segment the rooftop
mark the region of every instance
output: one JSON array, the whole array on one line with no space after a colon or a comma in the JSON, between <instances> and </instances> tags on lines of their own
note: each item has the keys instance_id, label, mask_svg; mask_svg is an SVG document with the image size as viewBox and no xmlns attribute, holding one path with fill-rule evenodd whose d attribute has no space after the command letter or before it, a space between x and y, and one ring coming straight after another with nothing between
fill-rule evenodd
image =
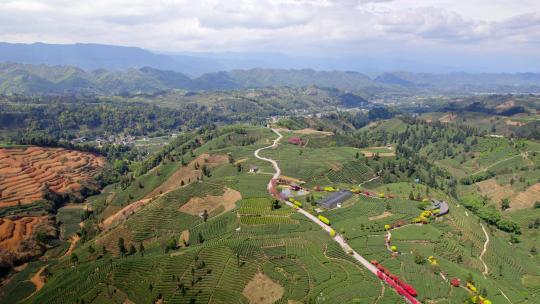
<instances>
[{"instance_id":1,"label":"rooftop","mask_svg":"<svg viewBox=\"0 0 540 304\"><path fill-rule=\"evenodd\" d=\"M338 204L343 202L349 198L354 194L348 190L342 190L335 192L324 198L318 201L317 202L318 205L323 207L329 209L335 208Z\"/></svg>"},{"instance_id":2,"label":"rooftop","mask_svg":"<svg viewBox=\"0 0 540 304\"><path fill-rule=\"evenodd\" d=\"M432 200L432 209L439 209L440 211L438 215L439 216L446 214L449 212L449 207L447 202L446 201Z\"/></svg>"}]
</instances>

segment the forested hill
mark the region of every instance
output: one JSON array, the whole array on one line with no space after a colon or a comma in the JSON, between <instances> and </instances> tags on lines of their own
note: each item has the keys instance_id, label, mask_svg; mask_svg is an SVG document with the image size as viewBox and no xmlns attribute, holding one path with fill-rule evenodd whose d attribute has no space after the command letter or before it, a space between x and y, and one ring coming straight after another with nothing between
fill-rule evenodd
<instances>
[{"instance_id":1,"label":"forested hill","mask_svg":"<svg viewBox=\"0 0 540 304\"><path fill-rule=\"evenodd\" d=\"M335 71L317 71L309 69L297 70L263 69L237 70L205 74L195 79L181 73L147 67L122 70L107 70L101 69L89 71L73 66L55 66L9 63L0 63L0 94L45 95L130 95L143 93L150 94L178 89L190 91L272 87L293 87L316 86L353 91L357 90L394 92L416 94L446 93L451 94L478 93L540 93L540 74L527 73L519 74L466 74L462 73L442 74L386 73L373 78L357 72Z\"/></svg>"}]
</instances>

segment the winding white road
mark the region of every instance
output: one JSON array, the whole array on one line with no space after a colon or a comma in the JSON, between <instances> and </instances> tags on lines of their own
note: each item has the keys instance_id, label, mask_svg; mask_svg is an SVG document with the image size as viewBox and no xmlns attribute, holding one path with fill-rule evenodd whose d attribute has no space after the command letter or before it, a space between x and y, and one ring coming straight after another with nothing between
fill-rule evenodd
<instances>
[{"instance_id":1,"label":"winding white road","mask_svg":"<svg viewBox=\"0 0 540 304\"><path fill-rule=\"evenodd\" d=\"M483 231L486 237L486 240L484 244L483 249L479 257L479 258L482 263L484 267L483 275L485 278L489 271L489 269L486 263L484 262L483 257L487 251L487 247L489 243L490 239L489 235L486 230L483 224L480 224Z\"/></svg>"},{"instance_id":2,"label":"winding white road","mask_svg":"<svg viewBox=\"0 0 540 304\"><path fill-rule=\"evenodd\" d=\"M269 182L268 187L269 192L273 194L272 188L274 185L274 181L281 175L281 171L276 161L272 159L260 156L259 152L266 149L273 148L277 147L279 143L283 136L278 130L274 129L271 130L279 136L275 139L272 145L258 149L254 152L254 156L259 159L272 163L272 164L276 171L272 178ZM351 248L342 236L337 233L333 239L338 243L347 254L349 254L364 266L368 270L376 276L378 269L366 259ZM312 214L302 209L303 208L298 208L297 211L305 216L313 222L329 233L332 231L332 228L325 224ZM296 206L290 202L281 198L277 198L279 199L294 209Z\"/></svg>"},{"instance_id":3,"label":"winding white road","mask_svg":"<svg viewBox=\"0 0 540 304\"><path fill-rule=\"evenodd\" d=\"M272 179L276 179L281 175L281 171L276 161L272 159L259 156L259 152L266 149L278 147L279 142L283 137L284 136L275 129L271 130L279 136L274 140L272 145L265 147L257 149L254 153L254 156L259 159L262 160L269 162L274 166L275 172L273 175ZM272 183L269 183L269 188L271 184Z\"/></svg>"}]
</instances>

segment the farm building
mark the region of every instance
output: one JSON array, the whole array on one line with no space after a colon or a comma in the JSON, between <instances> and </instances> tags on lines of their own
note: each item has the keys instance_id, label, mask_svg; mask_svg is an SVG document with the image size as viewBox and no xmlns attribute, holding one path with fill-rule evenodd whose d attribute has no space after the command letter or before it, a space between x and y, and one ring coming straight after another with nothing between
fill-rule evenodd
<instances>
[{"instance_id":1,"label":"farm building","mask_svg":"<svg viewBox=\"0 0 540 304\"><path fill-rule=\"evenodd\" d=\"M447 214L449 211L449 207L447 202L446 201L432 200L431 208L432 210L437 209L439 210L439 214L438 212L437 216L441 216Z\"/></svg>"},{"instance_id":2,"label":"farm building","mask_svg":"<svg viewBox=\"0 0 540 304\"><path fill-rule=\"evenodd\" d=\"M353 195L351 191L347 190L342 190L335 192L328 196L318 201L317 202L318 205L329 209L335 208L338 204L340 204L348 199Z\"/></svg>"},{"instance_id":3,"label":"farm building","mask_svg":"<svg viewBox=\"0 0 540 304\"><path fill-rule=\"evenodd\" d=\"M297 145L301 145L303 144L303 140L299 137L295 136L290 138L289 137L288 142L291 144Z\"/></svg>"}]
</instances>

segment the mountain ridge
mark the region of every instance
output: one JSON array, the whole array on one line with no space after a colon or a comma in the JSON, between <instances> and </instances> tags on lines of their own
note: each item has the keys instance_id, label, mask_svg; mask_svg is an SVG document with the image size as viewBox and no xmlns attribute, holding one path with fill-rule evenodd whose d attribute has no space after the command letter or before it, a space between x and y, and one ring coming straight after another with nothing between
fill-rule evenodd
<instances>
[{"instance_id":1,"label":"mountain ridge","mask_svg":"<svg viewBox=\"0 0 540 304\"><path fill-rule=\"evenodd\" d=\"M352 91L383 89L393 92L413 94L438 93L482 93L486 92L499 93L540 93L540 74L530 73L497 73L485 73L481 74L463 73L433 74L404 72L385 73L373 78L361 73L352 71L317 71L313 69L267 69L257 68L245 70L236 70L207 73L197 77L191 77L183 73L150 67L132 68L121 70L98 69L86 72L83 68L67 65L57 66L10 63L0 63L0 94L45 95L126 95L175 90L197 91L204 90L223 90L274 87L296 87L315 86Z\"/></svg>"}]
</instances>

